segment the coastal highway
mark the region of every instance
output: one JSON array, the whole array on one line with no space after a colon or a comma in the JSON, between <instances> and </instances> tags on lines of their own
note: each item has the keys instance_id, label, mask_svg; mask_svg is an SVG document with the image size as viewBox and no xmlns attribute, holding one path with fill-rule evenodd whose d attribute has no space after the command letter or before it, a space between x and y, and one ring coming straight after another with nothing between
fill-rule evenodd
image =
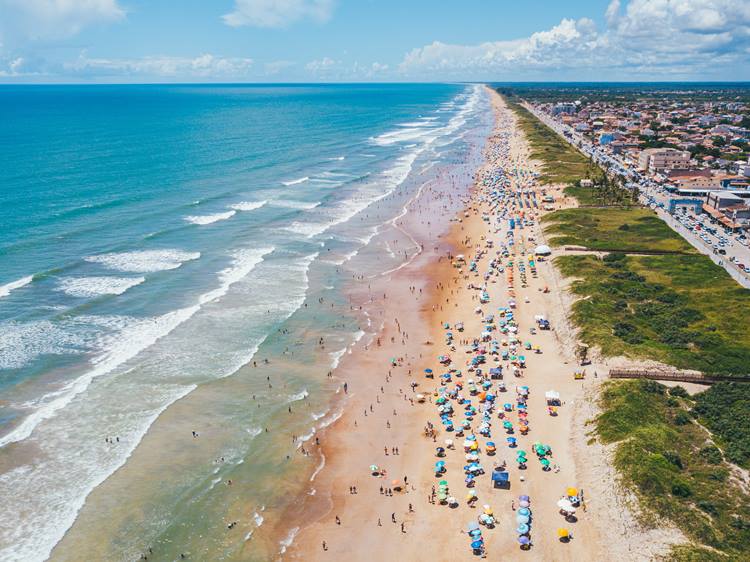
<instances>
[{"instance_id":1,"label":"coastal highway","mask_svg":"<svg viewBox=\"0 0 750 562\"><path fill-rule=\"evenodd\" d=\"M742 286L750 289L750 273L745 269L750 269L750 247L742 243L738 237L730 234L725 235L722 229L718 228L715 235L706 231L700 222L693 217L682 215L679 211L673 215L669 214L666 209L671 196L657 182L649 179L592 143L582 135L569 126L559 123L549 115L539 110L527 102L522 102L523 106L566 141L577 148L611 173L623 176L632 184L637 184L640 191L640 203L653 209L660 218L694 247L724 269ZM724 255L718 253L719 248L725 251Z\"/></svg>"}]
</instances>

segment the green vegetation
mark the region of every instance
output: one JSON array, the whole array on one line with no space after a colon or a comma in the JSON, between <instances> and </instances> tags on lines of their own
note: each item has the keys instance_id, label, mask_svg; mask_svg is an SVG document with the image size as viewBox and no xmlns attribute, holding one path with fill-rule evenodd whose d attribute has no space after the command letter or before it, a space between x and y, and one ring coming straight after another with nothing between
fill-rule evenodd
<instances>
[{"instance_id":1,"label":"green vegetation","mask_svg":"<svg viewBox=\"0 0 750 562\"><path fill-rule=\"evenodd\" d=\"M594 250L606 250L624 252L673 252L694 254L698 252L686 241L649 210L642 208L624 208L600 209L596 208L583 211L576 209L566 209L545 216L543 220L547 223L545 231L552 246L577 245Z\"/></svg>"},{"instance_id":2,"label":"green vegetation","mask_svg":"<svg viewBox=\"0 0 750 562\"><path fill-rule=\"evenodd\" d=\"M741 560L750 558L750 495L731 477L732 467L722 457L721 446L688 414L696 403L680 386L670 390L655 381L633 380L629 381L611 381L605 384L601 399L602 414L595 419L595 428L601 443L615 445L614 464L622 477L623 484L638 495L646 519L658 524L660 519L666 519L679 528L692 542L674 549L669 560Z\"/></svg>"},{"instance_id":3,"label":"green vegetation","mask_svg":"<svg viewBox=\"0 0 750 562\"><path fill-rule=\"evenodd\" d=\"M601 174L601 170L590 162L585 156L560 137L551 129L538 120L534 115L517 103L509 102L510 106L518 116L519 124L525 134L532 148L531 157L542 162L542 175L540 179L543 183L563 183L568 184L577 183L581 178L590 177L594 173Z\"/></svg>"},{"instance_id":4,"label":"green vegetation","mask_svg":"<svg viewBox=\"0 0 750 562\"><path fill-rule=\"evenodd\" d=\"M750 412L750 386L737 383L721 383L713 386L706 391L696 396L696 404L692 411L706 427L716 434L725 446L725 455L728 460L746 468L750 468Z\"/></svg>"},{"instance_id":5,"label":"green vegetation","mask_svg":"<svg viewBox=\"0 0 750 562\"><path fill-rule=\"evenodd\" d=\"M609 356L621 355L658 360L685 369L694 369L713 374L747 374L750 363L750 335L746 311L750 305L750 293L735 283L724 270L702 255L669 254L654 256L641 256L612 253L601 259L592 255L561 256L555 260L563 275L576 278L571 287L573 293L581 297L573 306L572 319L580 329L580 337L586 344L599 346L603 354Z\"/></svg>"}]
</instances>

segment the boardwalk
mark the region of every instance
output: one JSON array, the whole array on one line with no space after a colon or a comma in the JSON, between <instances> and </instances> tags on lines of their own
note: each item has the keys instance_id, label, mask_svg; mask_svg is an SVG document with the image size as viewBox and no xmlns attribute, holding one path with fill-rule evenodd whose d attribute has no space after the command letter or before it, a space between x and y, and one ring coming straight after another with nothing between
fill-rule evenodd
<instances>
[{"instance_id":1,"label":"boardwalk","mask_svg":"<svg viewBox=\"0 0 750 562\"><path fill-rule=\"evenodd\" d=\"M613 369L609 371L609 377L613 379L648 379L662 381L672 381L711 385L718 382L737 382L750 383L750 375L706 375L701 373L675 370L671 371L661 370L621 369Z\"/></svg>"}]
</instances>

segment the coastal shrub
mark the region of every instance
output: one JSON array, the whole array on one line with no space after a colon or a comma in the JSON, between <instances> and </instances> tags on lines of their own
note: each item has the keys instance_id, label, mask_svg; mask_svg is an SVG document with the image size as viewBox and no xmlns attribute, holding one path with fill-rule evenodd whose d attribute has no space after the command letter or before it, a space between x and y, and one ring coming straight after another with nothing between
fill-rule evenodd
<instances>
[{"instance_id":1,"label":"coastal shrub","mask_svg":"<svg viewBox=\"0 0 750 562\"><path fill-rule=\"evenodd\" d=\"M684 498L688 497L692 495L692 491L690 487L686 482L682 481L677 481L672 484L671 491L672 495Z\"/></svg>"},{"instance_id":2,"label":"coastal shrub","mask_svg":"<svg viewBox=\"0 0 750 562\"><path fill-rule=\"evenodd\" d=\"M713 503L705 500L701 500L696 503L697 507L703 511L711 515L718 515L718 510L717 506Z\"/></svg>"},{"instance_id":3,"label":"coastal shrub","mask_svg":"<svg viewBox=\"0 0 750 562\"><path fill-rule=\"evenodd\" d=\"M675 451L667 451L663 453L663 455L667 461L676 466L682 470L683 466L682 460L679 454Z\"/></svg>"},{"instance_id":4,"label":"coastal shrub","mask_svg":"<svg viewBox=\"0 0 750 562\"><path fill-rule=\"evenodd\" d=\"M686 425L692 423L691 417L687 412L681 411L676 414L674 418L674 423L679 426Z\"/></svg>"},{"instance_id":5,"label":"coastal shrub","mask_svg":"<svg viewBox=\"0 0 750 562\"><path fill-rule=\"evenodd\" d=\"M628 302L622 299L619 299L613 303L613 308L617 311L622 311L628 309Z\"/></svg>"},{"instance_id":6,"label":"coastal shrub","mask_svg":"<svg viewBox=\"0 0 750 562\"><path fill-rule=\"evenodd\" d=\"M713 446L706 446L699 451L699 455L709 463L713 465L717 465L721 463L723 459L721 452L717 447Z\"/></svg>"},{"instance_id":7,"label":"coastal shrub","mask_svg":"<svg viewBox=\"0 0 750 562\"><path fill-rule=\"evenodd\" d=\"M669 389L668 393L672 396L684 398L689 398L690 396L686 389L679 385L678 385Z\"/></svg>"}]
</instances>

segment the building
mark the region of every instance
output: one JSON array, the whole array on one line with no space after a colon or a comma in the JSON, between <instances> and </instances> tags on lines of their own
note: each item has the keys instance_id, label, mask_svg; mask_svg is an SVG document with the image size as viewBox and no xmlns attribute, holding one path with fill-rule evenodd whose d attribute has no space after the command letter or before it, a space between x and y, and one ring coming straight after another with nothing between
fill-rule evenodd
<instances>
[{"instance_id":1,"label":"building","mask_svg":"<svg viewBox=\"0 0 750 562\"><path fill-rule=\"evenodd\" d=\"M720 181L712 176L695 175L697 176L684 176L675 180L679 189L712 189L721 190L722 188Z\"/></svg>"},{"instance_id":2,"label":"building","mask_svg":"<svg viewBox=\"0 0 750 562\"><path fill-rule=\"evenodd\" d=\"M672 148L654 148L643 150L639 156L639 169L654 172L660 172L673 169L681 169L688 168L691 157L689 152L677 150Z\"/></svg>"},{"instance_id":3,"label":"building","mask_svg":"<svg viewBox=\"0 0 750 562\"><path fill-rule=\"evenodd\" d=\"M711 193L708 194L707 199L707 206L720 211L732 206L741 205L744 203L743 199L735 193L728 191L722 191L724 190Z\"/></svg>"}]
</instances>

